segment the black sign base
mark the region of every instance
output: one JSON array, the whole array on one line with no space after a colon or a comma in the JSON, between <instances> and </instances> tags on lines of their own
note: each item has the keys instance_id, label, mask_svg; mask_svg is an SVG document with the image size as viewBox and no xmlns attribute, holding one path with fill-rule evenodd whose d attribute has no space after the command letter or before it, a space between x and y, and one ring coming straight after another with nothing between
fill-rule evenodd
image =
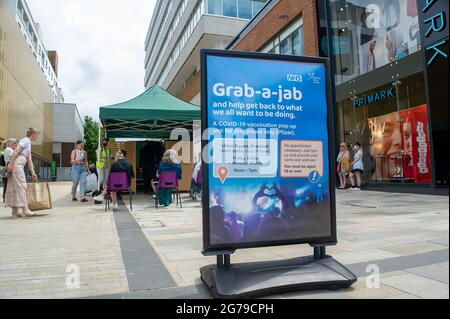
<instances>
[{"instance_id":1,"label":"black sign base","mask_svg":"<svg viewBox=\"0 0 450 319\"><path fill-rule=\"evenodd\" d=\"M248 298L252 298L295 291L321 289L336 290L349 287L357 281L357 277L344 266L328 255L318 259L312 256L284 260L236 264L227 264L209 265L200 269L201 279L211 291L214 298L229 299Z\"/></svg>"}]
</instances>

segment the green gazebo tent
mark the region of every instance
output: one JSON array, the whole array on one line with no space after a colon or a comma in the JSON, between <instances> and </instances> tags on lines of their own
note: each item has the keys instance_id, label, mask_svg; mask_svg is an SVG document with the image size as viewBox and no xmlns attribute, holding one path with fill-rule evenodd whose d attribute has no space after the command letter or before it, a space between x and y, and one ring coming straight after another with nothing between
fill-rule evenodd
<instances>
[{"instance_id":1,"label":"green gazebo tent","mask_svg":"<svg viewBox=\"0 0 450 319\"><path fill-rule=\"evenodd\" d=\"M159 138L164 139L169 137L172 130L176 128L184 128L192 132L194 120L200 120L200 107L183 101L174 96L155 84L144 93L129 101L109 106L104 106L100 108L100 119L105 129L106 135L111 138Z\"/></svg>"}]
</instances>

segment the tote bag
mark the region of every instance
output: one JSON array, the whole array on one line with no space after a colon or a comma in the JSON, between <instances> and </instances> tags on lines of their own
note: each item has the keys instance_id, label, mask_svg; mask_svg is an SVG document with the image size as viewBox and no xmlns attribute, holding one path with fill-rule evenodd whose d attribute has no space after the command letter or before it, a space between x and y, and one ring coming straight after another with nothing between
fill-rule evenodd
<instances>
[{"instance_id":1,"label":"tote bag","mask_svg":"<svg viewBox=\"0 0 450 319\"><path fill-rule=\"evenodd\" d=\"M52 209L52 202L50 190L48 183L30 183L27 186L28 203L29 201L28 207L32 212L36 211L47 210Z\"/></svg>"}]
</instances>

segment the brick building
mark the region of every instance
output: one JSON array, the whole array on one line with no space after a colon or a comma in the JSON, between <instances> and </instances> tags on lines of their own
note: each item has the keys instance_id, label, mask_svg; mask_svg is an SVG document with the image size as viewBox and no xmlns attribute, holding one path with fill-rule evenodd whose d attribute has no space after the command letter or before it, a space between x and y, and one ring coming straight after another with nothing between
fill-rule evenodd
<instances>
[{"instance_id":1,"label":"brick building","mask_svg":"<svg viewBox=\"0 0 450 319\"><path fill-rule=\"evenodd\" d=\"M256 51L298 55L319 56L318 30L318 22L316 5L316 1L312 0L307 1L291 0L273 0L268 2L264 9L249 23L229 45L227 49L245 51ZM298 39L292 36L295 32L299 33L298 43L294 43ZM301 49L296 51L291 50L296 45ZM279 50L273 49L279 46Z\"/></svg>"}]
</instances>

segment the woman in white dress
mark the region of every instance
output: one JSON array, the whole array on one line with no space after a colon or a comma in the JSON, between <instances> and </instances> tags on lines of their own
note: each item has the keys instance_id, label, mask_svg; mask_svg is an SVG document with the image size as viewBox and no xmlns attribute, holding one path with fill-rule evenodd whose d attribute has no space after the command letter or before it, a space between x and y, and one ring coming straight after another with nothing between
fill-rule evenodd
<instances>
[{"instance_id":1,"label":"woman in white dress","mask_svg":"<svg viewBox=\"0 0 450 319\"><path fill-rule=\"evenodd\" d=\"M24 169L27 164L32 176L33 183L37 180L37 177L32 160L31 144L38 139L40 132L38 129L32 128L27 129L27 136L20 140L11 158L7 168L9 178L8 179L8 185L5 199L6 207L12 208L12 217L30 217L34 215L28 208L27 186L27 182Z\"/></svg>"}]
</instances>

